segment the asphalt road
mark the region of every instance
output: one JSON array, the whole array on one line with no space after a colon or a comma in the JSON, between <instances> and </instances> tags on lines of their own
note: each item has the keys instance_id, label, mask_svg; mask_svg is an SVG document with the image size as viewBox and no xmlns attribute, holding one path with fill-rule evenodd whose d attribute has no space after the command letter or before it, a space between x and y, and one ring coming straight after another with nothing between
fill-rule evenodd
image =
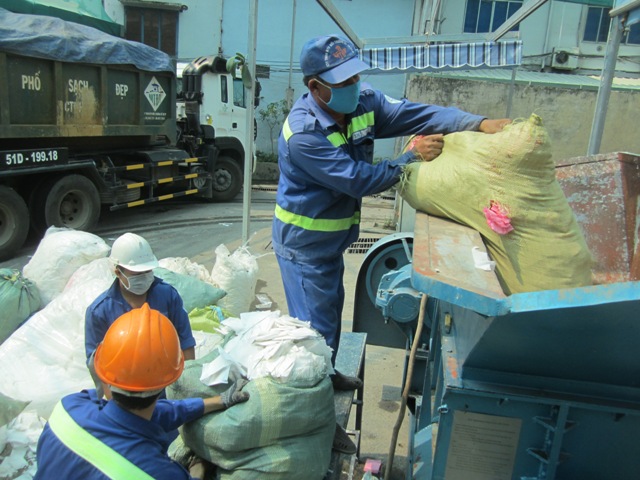
<instances>
[{"instance_id":1,"label":"asphalt road","mask_svg":"<svg viewBox=\"0 0 640 480\"><path fill-rule=\"evenodd\" d=\"M241 193L233 201L224 203L207 203L195 198L185 198L165 201L154 204L112 212L107 209L102 210L100 220L93 232L110 244L119 236L126 232L135 232L148 240L158 258L173 257L195 257L223 243L227 244L242 237L243 227L243 198ZM265 228L271 224L275 199L275 191L258 191L252 191L249 227L249 233ZM13 258L0 263L0 268L11 268L22 269L35 251L42 237L31 232L25 244Z\"/></svg>"}]
</instances>

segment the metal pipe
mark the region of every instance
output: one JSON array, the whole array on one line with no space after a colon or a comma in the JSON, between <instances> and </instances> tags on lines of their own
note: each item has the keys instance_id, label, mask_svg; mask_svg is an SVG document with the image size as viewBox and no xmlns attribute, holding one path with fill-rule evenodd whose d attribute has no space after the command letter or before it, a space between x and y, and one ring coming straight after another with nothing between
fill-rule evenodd
<instances>
[{"instance_id":1,"label":"metal pipe","mask_svg":"<svg viewBox=\"0 0 640 480\"><path fill-rule=\"evenodd\" d=\"M413 376L413 370L415 362L415 358L421 336L428 295L423 294L421 300L416 332L412 342L412 345L408 362L407 374L405 379L405 383L402 395L401 405L396 422L393 429L387 464L385 470L384 480L390 480L392 468L399 431L401 427L406 409L407 402L411 386L411 380Z\"/></svg>"},{"instance_id":2,"label":"metal pipe","mask_svg":"<svg viewBox=\"0 0 640 480\"><path fill-rule=\"evenodd\" d=\"M632 10L640 7L640 0L631 0L631 1L619 7L611 9L609 13L610 17L614 17L619 16Z\"/></svg>"},{"instance_id":3,"label":"metal pipe","mask_svg":"<svg viewBox=\"0 0 640 480\"><path fill-rule=\"evenodd\" d=\"M619 47L624 27L623 28L624 17L617 16L612 19L604 60L604 65L597 97L587 155L594 155L599 153L605 122L608 105L615 69Z\"/></svg>"},{"instance_id":4,"label":"metal pipe","mask_svg":"<svg viewBox=\"0 0 640 480\"><path fill-rule=\"evenodd\" d=\"M244 171L243 198L243 218L242 239L244 245L249 241L251 194L251 188L253 165L254 139L253 133L254 129L255 108L254 103L255 92L257 35L258 0L251 0L250 4L249 21L248 52L248 65L243 66L249 68L250 85L245 85L247 100L246 137L245 148Z\"/></svg>"}]
</instances>

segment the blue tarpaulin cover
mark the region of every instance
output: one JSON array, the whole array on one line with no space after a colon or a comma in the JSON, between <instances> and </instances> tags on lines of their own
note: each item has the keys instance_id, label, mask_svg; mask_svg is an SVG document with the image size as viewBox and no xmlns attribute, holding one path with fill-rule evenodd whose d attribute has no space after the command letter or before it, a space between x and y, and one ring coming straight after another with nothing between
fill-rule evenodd
<instances>
[{"instance_id":1,"label":"blue tarpaulin cover","mask_svg":"<svg viewBox=\"0 0 640 480\"><path fill-rule=\"evenodd\" d=\"M0 51L60 61L99 64L124 64L133 65L142 70L156 72L166 71L171 72L176 71L171 58L163 52L143 44L127 40L107 34L91 27L46 16L12 13L0 7Z\"/></svg>"},{"instance_id":2,"label":"blue tarpaulin cover","mask_svg":"<svg viewBox=\"0 0 640 480\"><path fill-rule=\"evenodd\" d=\"M372 68L367 73L391 72L396 69L400 73L427 71L438 71L454 69L467 69L493 67L517 67L522 62L522 41L518 40L496 42L456 43L384 47L380 48L366 48L360 51L360 58Z\"/></svg>"}]
</instances>

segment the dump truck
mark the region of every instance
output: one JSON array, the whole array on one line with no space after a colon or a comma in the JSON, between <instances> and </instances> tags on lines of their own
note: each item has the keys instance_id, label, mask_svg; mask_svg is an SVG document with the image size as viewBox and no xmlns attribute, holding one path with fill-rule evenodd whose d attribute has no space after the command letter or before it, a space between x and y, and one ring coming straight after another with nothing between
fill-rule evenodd
<instances>
[{"instance_id":1,"label":"dump truck","mask_svg":"<svg viewBox=\"0 0 640 480\"><path fill-rule=\"evenodd\" d=\"M178 115L176 107L178 97L175 62L165 53L142 44L115 37L91 28L45 16L15 14L0 8L0 234L0 259L10 258L24 243L30 230L40 234L52 225L89 231L96 226L103 208L115 211L192 194L210 201L229 201L238 194L243 184L245 147L241 141L246 122L238 121L238 115L246 116L246 108L235 104L234 136L216 136L216 122L228 121L221 116L201 123L200 107L203 93L192 95L183 114ZM228 84L229 104L245 94L241 83L233 82L233 75L219 68L196 71L201 76L214 76L218 87L207 93L208 98L219 94Z\"/></svg>"}]
</instances>

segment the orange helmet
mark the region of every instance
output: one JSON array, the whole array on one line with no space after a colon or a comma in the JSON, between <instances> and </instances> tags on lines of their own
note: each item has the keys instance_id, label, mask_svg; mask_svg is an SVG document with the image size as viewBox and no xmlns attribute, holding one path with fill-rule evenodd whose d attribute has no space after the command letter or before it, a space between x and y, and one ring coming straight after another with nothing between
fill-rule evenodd
<instances>
[{"instance_id":1,"label":"orange helmet","mask_svg":"<svg viewBox=\"0 0 640 480\"><path fill-rule=\"evenodd\" d=\"M95 370L99 378L106 384L126 392L152 392L160 390L171 384L179 378L184 368L184 359L176 330L170 320L158 311L151 309L146 302L142 307L130 311L122 315L110 326L103 340L97 347L94 360Z\"/></svg>"}]
</instances>

